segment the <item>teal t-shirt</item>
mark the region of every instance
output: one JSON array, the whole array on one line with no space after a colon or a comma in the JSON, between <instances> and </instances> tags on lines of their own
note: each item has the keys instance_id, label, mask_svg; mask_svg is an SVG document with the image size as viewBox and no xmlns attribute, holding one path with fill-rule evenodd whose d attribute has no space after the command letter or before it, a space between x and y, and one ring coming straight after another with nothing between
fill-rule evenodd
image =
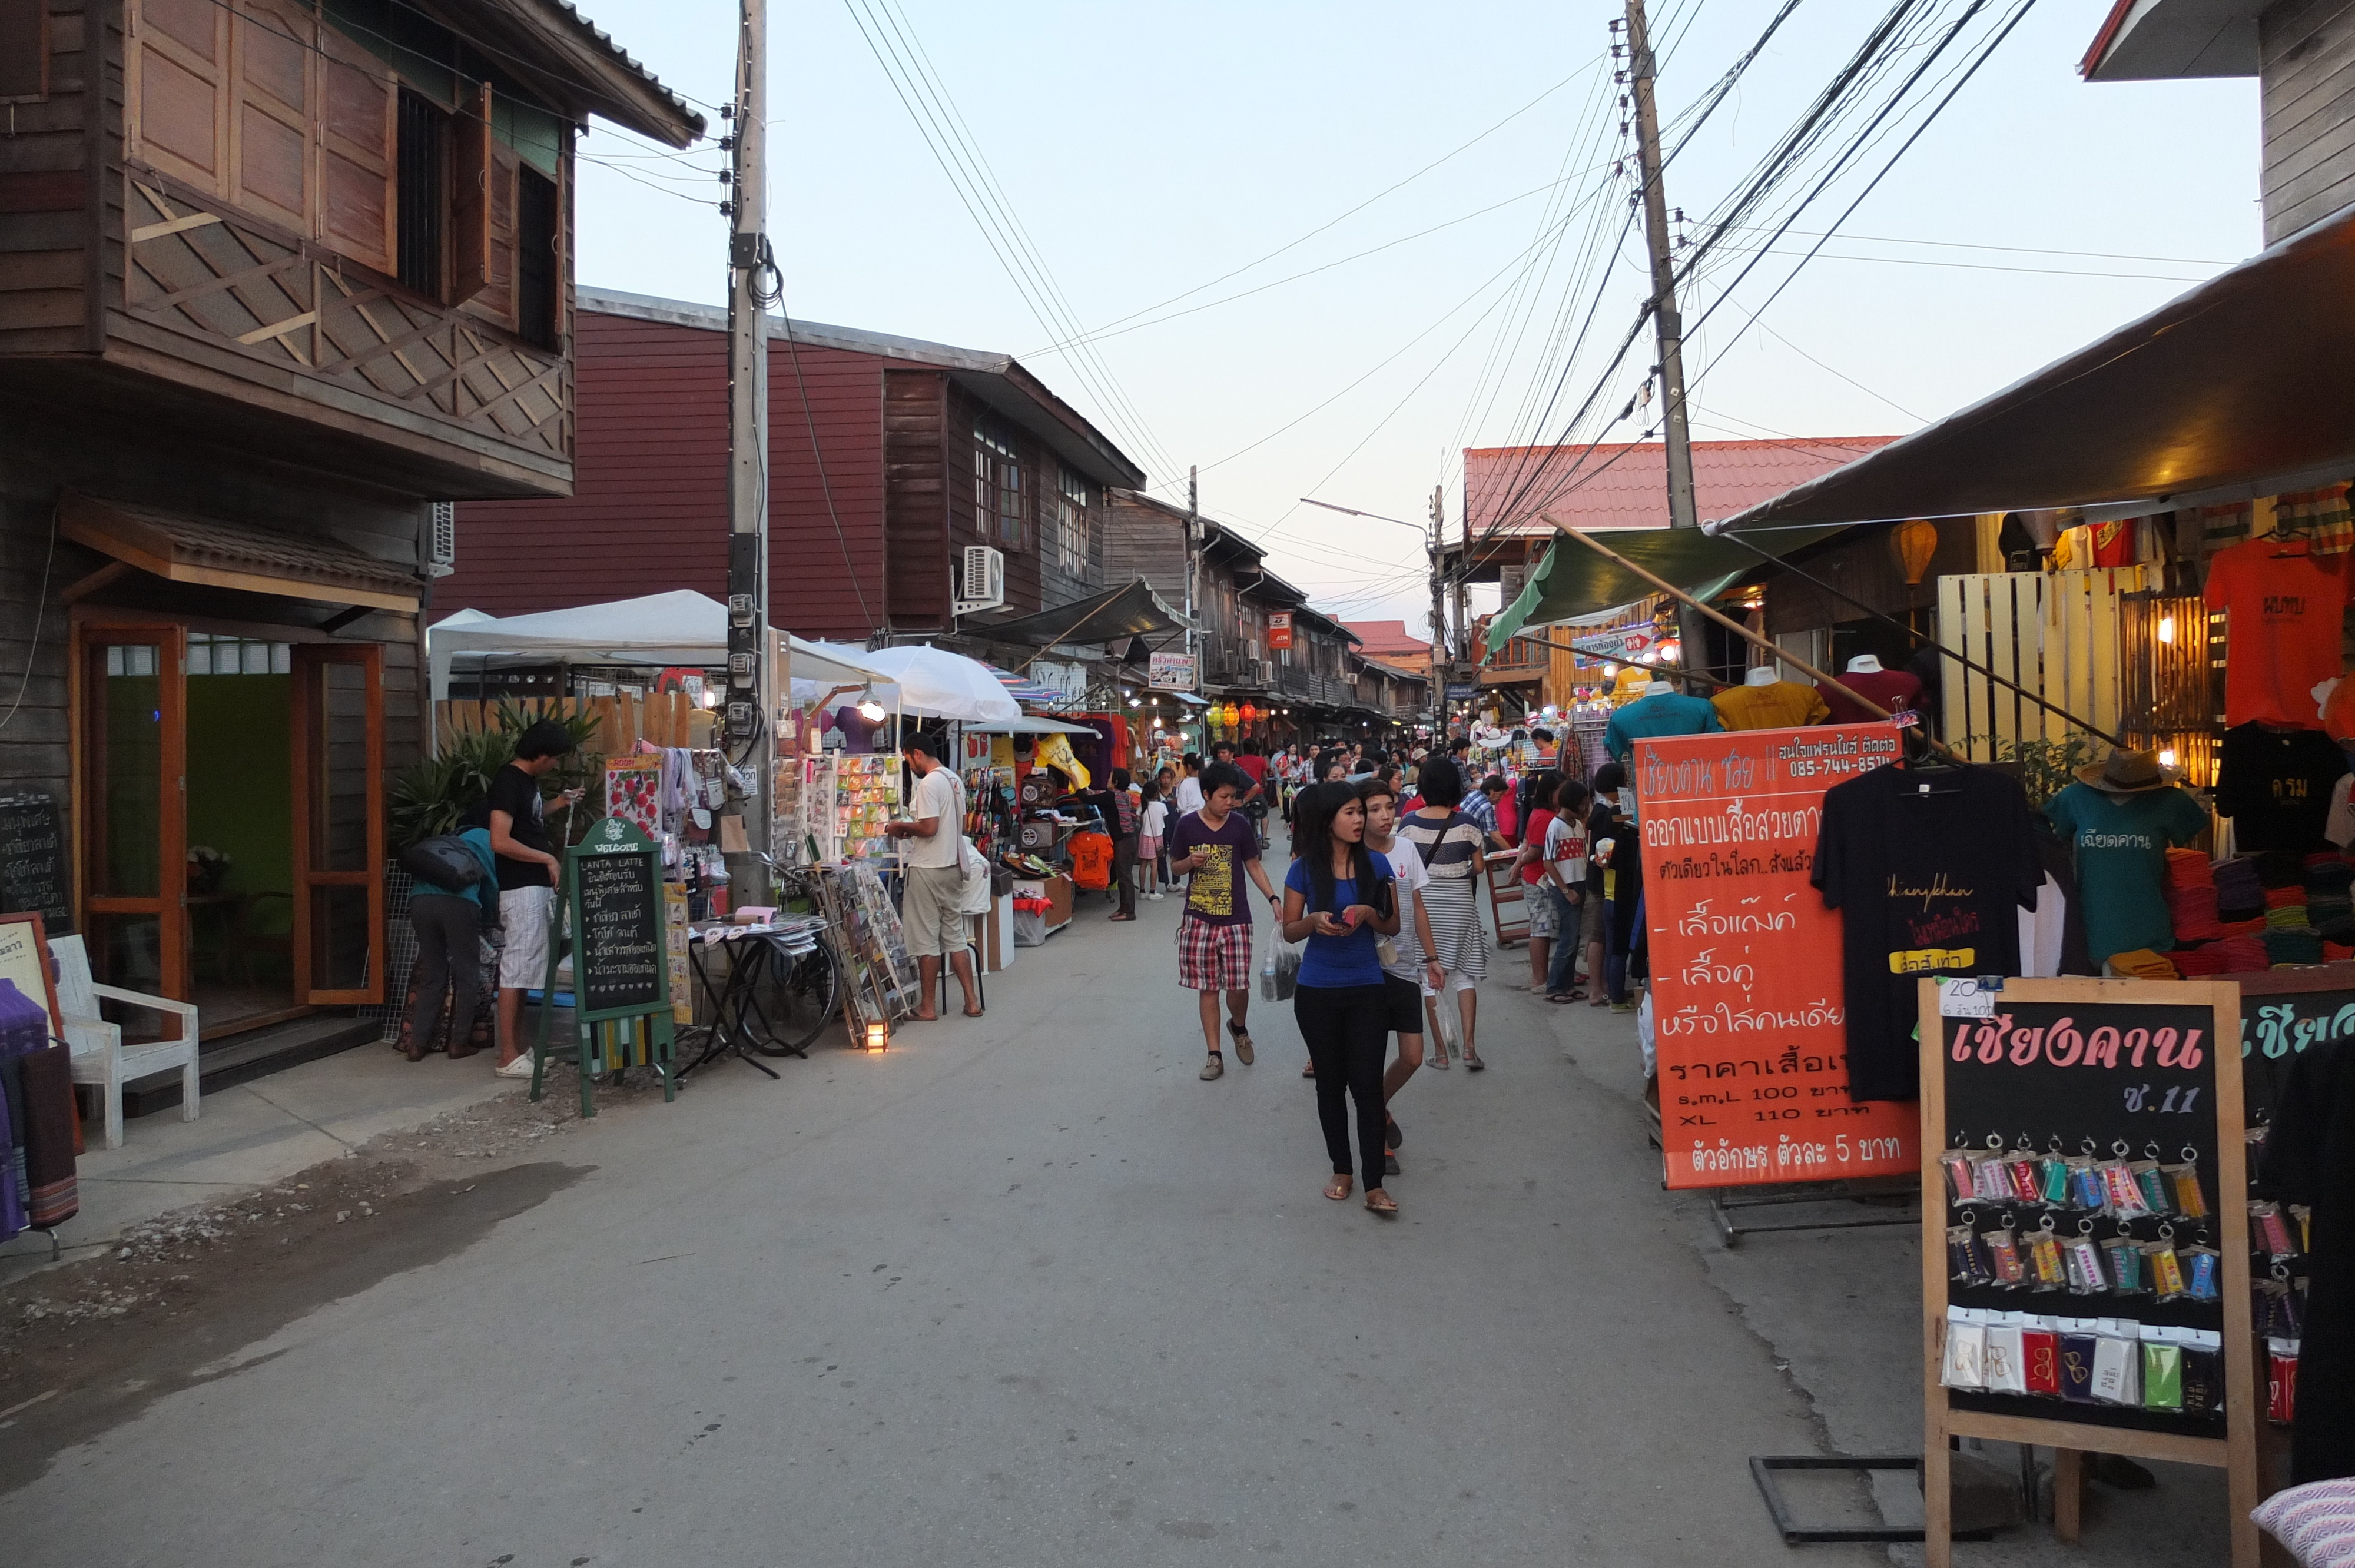
<instances>
[{"instance_id":1,"label":"teal t-shirt","mask_svg":"<svg viewBox=\"0 0 2355 1568\"><path fill-rule=\"evenodd\" d=\"M1632 753L1635 739L1718 732L1722 728L1712 705L1708 700L1672 693L1646 696L1616 711L1606 725L1605 747L1610 756L1625 763Z\"/></svg>"},{"instance_id":2,"label":"teal t-shirt","mask_svg":"<svg viewBox=\"0 0 2355 1568\"><path fill-rule=\"evenodd\" d=\"M2114 795L2078 782L2064 789L2047 804L2044 814L2072 841L2090 955L2096 960L2134 949L2170 950L2174 941L2166 894L2166 848L2190 842L2208 823L2207 814L2190 795L2175 787L2127 795Z\"/></svg>"}]
</instances>

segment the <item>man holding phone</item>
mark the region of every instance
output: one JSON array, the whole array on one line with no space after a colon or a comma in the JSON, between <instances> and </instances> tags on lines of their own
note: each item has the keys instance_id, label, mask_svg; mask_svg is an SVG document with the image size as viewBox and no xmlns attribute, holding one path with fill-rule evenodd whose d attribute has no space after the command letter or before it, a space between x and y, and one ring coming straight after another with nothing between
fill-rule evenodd
<instances>
[{"instance_id":1,"label":"man holding phone","mask_svg":"<svg viewBox=\"0 0 2355 1568\"><path fill-rule=\"evenodd\" d=\"M551 719L533 723L517 740L514 759L500 769L484 800L469 813L468 825L487 827L498 876L500 917L506 939L500 954L498 1004L499 1076L527 1078L532 1069L520 1026L525 992L545 982L556 874L561 869L546 832L539 782L575 746L569 730ZM572 789L557 797L559 809L570 809L583 792Z\"/></svg>"}]
</instances>

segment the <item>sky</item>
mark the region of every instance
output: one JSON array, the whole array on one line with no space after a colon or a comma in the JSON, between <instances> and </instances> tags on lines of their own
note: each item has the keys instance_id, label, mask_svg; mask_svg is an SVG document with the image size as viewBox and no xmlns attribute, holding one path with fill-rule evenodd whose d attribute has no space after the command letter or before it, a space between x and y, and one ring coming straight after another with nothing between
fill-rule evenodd
<instances>
[{"instance_id":1,"label":"sky","mask_svg":"<svg viewBox=\"0 0 2355 1568\"><path fill-rule=\"evenodd\" d=\"M1636 439L1654 414L1603 428L1640 388L1653 359L1648 334L1615 370L1609 363L1648 290L1639 228L1614 246L1629 213L1608 26L1619 4L1211 3L1176 6L818 0L770 12L769 228L794 317L1015 354L1183 502L1187 465L1199 465L1201 507L1268 547L1273 567L1333 614L1425 623L1429 599L1422 542L1410 528L1300 505L1304 495L1423 525L1435 485L1460 524L1462 448L1553 440L1590 392L1599 410L1576 438ZM2108 7L2087 0L2038 0L1966 81L1959 74L2018 3L1990 0L1942 56L1916 44L1888 57L1887 90L1919 66L1922 85L1868 149L1794 216L1829 158L1803 161L1765 218L1730 229L1683 297L1694 439L1901 433L1963 408L2259 249L2257 85L2252 80L2084 84L2074 69ZM1688 142L1696 110L1781 10L1783 0L1653 0L1668 198L1699 237L1885 15L1889 0L1800 0ZM599 122L581 145L578 277L585 284L720 304L727 285L717 150L674 155ZM736 8L705 0L581 0L582 9L690 102L728 101ZM1806 252L1862 196L1812 261Z\"/></svg>"}]
</instances>

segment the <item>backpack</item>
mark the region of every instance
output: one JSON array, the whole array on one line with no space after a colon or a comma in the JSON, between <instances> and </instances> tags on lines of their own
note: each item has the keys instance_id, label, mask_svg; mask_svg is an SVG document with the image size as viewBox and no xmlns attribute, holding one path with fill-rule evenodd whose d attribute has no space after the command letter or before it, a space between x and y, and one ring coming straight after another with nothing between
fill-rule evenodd
<instances>
[{"instance_id":1,"label":"backpack","mask_svg":"<svg viewBox=\"0 0 2355 1568\"><path fill-rule=\"evenodd\" d=\"M1109 835L1092 830L1075 833L1068 843L1073 880L1078 888L1089 891L1104 891L1110 886L1114 850L1113 841Z\"/></svg>"},{"instance_id":2,"label":"backpack","mask_svg":"<svg viewBox=\"0 0 2355 1568\"><path fill-rule=\"evenodd\" d=\"M426 838L404 850L399 859L402 868L419 880L448 891L463 893L480 883L485 874L475 853L456 834L441 834Z\"/></svg>"}]
</instances>

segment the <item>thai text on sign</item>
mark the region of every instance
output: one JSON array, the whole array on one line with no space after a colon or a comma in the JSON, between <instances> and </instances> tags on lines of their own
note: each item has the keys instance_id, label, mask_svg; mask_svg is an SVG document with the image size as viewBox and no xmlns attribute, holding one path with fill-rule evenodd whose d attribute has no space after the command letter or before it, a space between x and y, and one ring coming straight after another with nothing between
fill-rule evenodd
<instances>
[{"instance_id":1,"label":"thai text on sign","mask_svg":"<svg viewBox=\"0 0 2355 1568\"><path fill-rule=\"evenodd\" d=\"M1809 883L1827 789L1895 758L1900 742L1891 726L1871 725L1639 739L1635 751L1667 1183L1674 1188L1734 1186L1906 1174L1917 1169L1916 1108L1910 1103L1855 1102L1848 1096L1840 916Z\"/></svg>"}]
</instances>

